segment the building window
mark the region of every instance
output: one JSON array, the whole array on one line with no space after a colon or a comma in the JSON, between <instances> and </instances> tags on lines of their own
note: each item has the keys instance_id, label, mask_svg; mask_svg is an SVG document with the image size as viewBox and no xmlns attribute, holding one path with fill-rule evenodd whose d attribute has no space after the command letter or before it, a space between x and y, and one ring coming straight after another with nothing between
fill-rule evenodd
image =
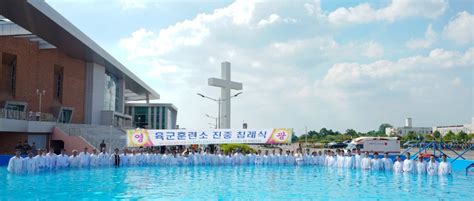
<instances>
[{"instance_id":1,"label":"building window","mask_svg":"<svg viewBox=\"0 0 474 201\"><path fill-rule=\"evenodd\" d=\"M162 127L163 129L167 129L166 124L166 110L165 109L167 108L163 107L162 108Z\"/></svg>"},{"instance_id":2,"label":"building window","mask_svg":"<svg viewBox=\"0 0 474 201\"><path fill-rule=\"evenodd\" d=\"M54 94L53 92L54 99L60 102L62 102L63 89L64 73L63 75L64 69L62 66L55 66L54 71Z\"/></svg>"},{"instance_id":3,"label":"building window","mask_svg":"<svg viewBox=\"0 0 474 201\"><path fill-rule=\"evenodd\" d=\"M16 86L17 56L12 54L4 53L2 53L2 65L0 71L0 80L2 80L0 86L0 92L7 93L5 94L9 95L15 98Z\"/></svg>"},{"instance_id":4,"label":"building window","mask_svg":"<svg viewBox=\"0 0 474 201\"><path fill-rule=\"evenodd\" d=\"M109 73L105 73L105 89L104 106L103 110L108 110L112 111L121 112L121 103L120 99L121 95L120 92L119 81L117 77Z\"/></svg>"},{"instance_id":5,"label":"building window","mask_svg":"<svg viewBox=\"0 0 474 201\"><path fill-rule=\"evenodd\" d=\"M144 128L147 127L148 129L148 107L135 107L134 110L134 118L135 126L140 128Z\"/></svg>"}]
</instances>

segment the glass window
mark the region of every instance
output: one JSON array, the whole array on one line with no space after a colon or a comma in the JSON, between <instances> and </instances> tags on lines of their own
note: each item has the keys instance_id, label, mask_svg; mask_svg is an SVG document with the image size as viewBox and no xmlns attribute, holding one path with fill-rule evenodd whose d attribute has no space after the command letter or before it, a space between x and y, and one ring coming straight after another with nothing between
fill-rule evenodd
<instances>
[{"instance_id":1,"label":"glass window","mask_svg":"<svg viewBox=\"0 0 474 201\"><path fill-rule=\"evenodd\" d=\"M105 84L104 105L104 110L120 111L119 109L120 105L119 98L120 97L119 90L119 85L118 78L106 72L105 77Z\"/></svg>"},{"instance_id":2,"label":"glass window","mask_svg":"<svg viewBox=\"0 0 474 201\"><path fill-rule=\"evenodd\" d=\"M135 107L134 110L134 118L135 126L140 127L147 127L148 125L148 107Z\"/></svg>"},{"instance_id":3,"label":"glass window","mask_svg":"<svg viewBox=\"0 0 474 201\"><path fill-rule=\"evenodd\" d=\"M54 71L54 91L53 95L55 100L57 100L60 102L62 102L63 81L63 69L65 69L61 66L55 66Z\"/></svg>"},{"instance_id":4,"label":"glass window","mask_svg":"<svg viewBox=\"0 0 474 201\"><path fill-rule=\"evenodd\" d=\"M0 69L0 77L6 78L1 80L0 81L0 91L1 91L5 92L15 98L16 84L17 60L17 56L12 54L4 53L2 53L2 59Z\"/></svg>"}]
</instances>

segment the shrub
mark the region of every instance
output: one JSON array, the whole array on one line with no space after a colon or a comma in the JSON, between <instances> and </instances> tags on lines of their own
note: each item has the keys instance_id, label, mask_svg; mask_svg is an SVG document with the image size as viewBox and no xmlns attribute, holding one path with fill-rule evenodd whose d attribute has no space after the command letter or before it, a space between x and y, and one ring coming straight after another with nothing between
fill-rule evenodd
<instances>
[{"instance_id":1,"label":"shrub","mask_svg":"<svg viewBox=\"0 0 474 201\"><path fill-rule=\"evenodd\" d=\"M220 145L220 149L223 153L227 154L237 150L239 150L244 153L254 152L256 151L247 145L245 144L222 144Z\"/></svg>"}]
</instances>

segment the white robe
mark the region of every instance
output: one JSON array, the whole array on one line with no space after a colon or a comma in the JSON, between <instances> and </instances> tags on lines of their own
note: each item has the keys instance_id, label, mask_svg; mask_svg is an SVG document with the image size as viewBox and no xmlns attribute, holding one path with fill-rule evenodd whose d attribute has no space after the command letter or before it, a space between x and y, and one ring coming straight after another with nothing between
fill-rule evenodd
<instances>
[{"instance_id":1,"label":"white robe","mask_svg":"<svg viewBox=\"0 0 474 201\"><path fill-rule=\"evenodd\" d=\"M371 160L369 158L365 157L361 159L361 162L360 166L361 164L361 169L367 170L371 169Z\"/></svg>"},{"instance_id":2,"label":"white robe","mask_svg":"<svg viewBox=\"0 0 474 201\"><path fill-rule=\"evenodd\" d=\"M402 173L403 171L403 161L399 162L400 161L395 161L394 166L393 164L393 169L394 173Z\"/></svg>"},{"instance_id":3,"label":"white robe","mask_svg":"<svg viewBox=\"0 0 474 201\"><path fill-rule=\"evenodd\" d=\"M255 165L259 165L263 164L263 160L262 156L257 154L255 157Z\"/></svg>"},{"instance_id":4,"label":"white robe","mask_svg":"<svg viewBox=\"0 0 474 201\"><path fill-rule=\"evenodd\" d=\"M90 155L91 154L82 152L79 154L80 162L80 167L85 168L89 167L90 161Z\"/></svg>"},{"instance_id":5,"label":"white robe","mask_svg":"<svg viewBox=\"0 0 474 201\"><path fill-rule=\"evenodd\" d=\"M286 155L285 164L290 165L294 165L295 163L295 158L290 154L291 155Z\"/></svg>"},{"instance_id":6,"label":"white robe","mask_svg":"<svg viewBox=\"0 0 474 201\"><path fill-rule=\"evenodd\" d=\"M326 166L329 167L337 167L337 162L335 158L330 156L329 155L326 162Z\"/></svg>"},{"instance_id":7,"label":"white robe","mask_svg":"<svg viewBox=\"0 0 474 201\"><path fill-rule=\"evenodd\" d=\"M304 159L302 155L300 154L295 154L294 156L295 160L295 164L298 165L303 165L304 163Z\"/></svg>"},{"instance_id":8,"label":"white robe","mask_svg":"<svg viewBox=\"0 0 474 201\"><path fill-rule=\"evenodd\" d=\"M263 164L265 165L269 165L270 163L270 157L267 155L263 155Z\"/></svg>"},{"instance_id":9,"label":"white robe","mask_svg":"<svg viewBox=\"0 0 474 201\"><path fill-rule=\"evenodd\" d=\"M69 157L69 161L68 162L70 167L75 168L76 168L80 167L81 163L81 158L78 156L74 156L72 155Z\"/></svg>"},{"instance_id":10,"label":"white robe","mask_svg":"<svg viewBox=\"0 0 474 201\"><path fill-rule=\"evenodd\" d=\"M45 157L41 155L38 155L34 157L36 162L36 166L39 171L40 171L46 168L46 161Z\"/></svg>"},{"instance_id":11,"label":"white robe","mask_svg":"<svg viewBox=\"0 0 474 201\"><path fill-rule=\"evenodd\" d=\"M344 166L345 161L343 160L345 160L344 156L340 155L337 155L336 159L337 161L337 167L339 168L343 168Z\"/></svg>"},{"instance_id":12,"label":"white robe","mask_svg":"<svg viewBox=\"0 0 474 201\"><path fill-rule=\"evenodd\" d=\"M99 166L103 167L111 165L110 164L110 158L108 154L106 153L100 153L98 156Z\"/></svg>"},{"instance_id":13,"label":"white robe","mask_svg":"<svg viewBox=\"0 0 474 201\"><path fill-rule=\"evenodd\" d=\"M372 159L371 162L371 169L374 170L383 170L383 164L381 160L379 159Z\"/></svg>"},{"instance_id":14,"label":"white robe","mask_svg":"<svg viewBox=\"0 0 474 201\"><path fill-rule=\"evenodd\" d=\"M414 167L413 161L408 159L406 159L405 161L404 159L403 166L403 172L412 173L413 173L417 170Z\"/></svg>"},{"instance_id":15,"label":"white robe","mask_svg":"<svg viewBox=\"0 0 474 201\"><path fill-rule=\"evenodd\" d=\"M281 165L285 164L285 156L283 155L278 154L277 156L278 158L278 164Z\"/></svg>"},{"instance_id":16,"label":"white robe","mask_svg":"<svg viewBox=\"0 0 474 201\"><path fill-rule=\"evenodd\" d=\"M64 168L68 166L69 165L68 162L69 157L66 155L61 154L57 156L56 163L56 167L60 168Z\"/></svg>"},{"instance_id":17,"label":"white robe","mask_svg":"<svg viewBox=\"0 0 474 201\"><path fill-rule=\"evenodd\" d=\"M452 174L452 167L450 163L448 162L443 162L443 161L439 163L438 170L438 175L447 175Z\"/></svg>"},{"instance_id":18,"label":"white robe","mask_svg":"<svg viewBox=\"0 0 474 201\"><path fill-rule=\"evenodd\" d=\"M354 167L354 156L345 156L344 162L344 166L342 167L349 169L355 168Z\"/></svg>"},{"instance_id":19,"label":"white robe","mask_svg":"<svg viewBox=\"0 0 474 201\"><path fill-rule=\"evenodd\" d=\"M19 174L23 172L23 160L20 156L18 159L15 155L14 157L10 158L7 169L10 173L17 174Z\"/></svg>"},{"instance_id":20,"label":"white robe","mask_svg":"<svg viewBox=\"0 0 474 201\"><path fill-rule=\"evenodd\" d=\"M129 155L127 154L128 155L121 154L120 157L120 166L129 166Z\"/></svg>"},{"instance_id":21,"label":"white robe","mask_svg":"<svg viewBox=\"0 0 474 201\"><path fill-rule=\"evenodd\" d=\"M94 168L99 167L99 155L97 154L91 154L90 157L90 161L89 163L90 167Z\"/></svg>"},{"instance_id":22,"label":"white robe","mask_svg":"<svg viewBox=\"0 0 474 201\"><path fill-rule=\"evenodd\" d=\"M416 172L419 174L426 174L426 164L425 162L421 162L417 161L416 164L416 168L417 168Z\"/></svg>"},{"instance_id":23,"label":"white robe","mask_svg":"<svg viewBox=\"0 0 474 201\"><path fill-rule=\"evenodd\" d=\"M430 175L434 175L438 174L438 168L439 164L435 161L434 163L430 161L429 163L428 161L427 168L427 174Z\"/></svg>"},{"instance_id":24,"label":"white robe","mask_svg":"<svg viewBox=\"0 0 474 201\"><path fill-rule=\"evenodd\" d=\"M391 159L389 158L382 158L383 168L386 171L391 171L393 166L393 163Z\"/></svg>"},{"instance_id":25,"label":"white robe","mask_svg":"<svg viewBox=\"0 0 474 201\"><path fill-rule=\"evenodd\" d=\"M360 169L361 167L361 156L358 154L357 153L354 157L354 169Z\"/></svg>"},{"instance_id":26,"label":"white robe","mask_svg":"<svg viewBox=\"0 0 474 201\"><path fill-rule=\"evenodd\" d=\"M33 174L37 172L38 170L37 165L37 161L36 163L35 158L31 158L27 157L28 158L25 158L23 162L24 162L25 171L29 174Z\"/></svg>"},{"instance_id":27,"label":"white robe","mask_svg":"<svg viewBox=\"0 0 474 201\"><path fill-rule=\"evenodd\" d=\"M45 158L46 160L46 167L50 169L55 169L56 167L57 159L57 155L53 153L48 153Z\"/></svg>"}]
</instances>

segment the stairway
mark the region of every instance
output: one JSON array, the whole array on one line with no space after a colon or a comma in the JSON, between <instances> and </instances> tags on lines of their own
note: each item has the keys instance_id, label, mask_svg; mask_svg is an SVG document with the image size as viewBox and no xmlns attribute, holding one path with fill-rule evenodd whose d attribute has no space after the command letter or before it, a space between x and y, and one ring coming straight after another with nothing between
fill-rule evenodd
<instances>
[{"instance_id":1,"label":"stairway","mask_svg":"<svg viewBox=\"0 0 474 201\"><path fill-rule=\"evenodd\" d=\"M103 139L106 144L107 151L110 152L116 148L123 149L126 145L126 131L125 129L108 126L99 125L81 124L57 124L56 127L61 130L65 133L72 136L80 136L90 143L93 146L99 148Z\"/></svg>"}]
</instances>

